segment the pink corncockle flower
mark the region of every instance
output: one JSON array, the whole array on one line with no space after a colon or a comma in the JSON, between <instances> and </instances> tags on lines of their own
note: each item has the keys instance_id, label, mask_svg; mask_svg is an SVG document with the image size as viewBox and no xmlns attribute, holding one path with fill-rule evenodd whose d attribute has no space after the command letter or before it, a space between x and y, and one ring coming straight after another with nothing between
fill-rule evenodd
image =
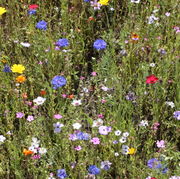
<instances>
[{"instance_id":1,"label":"pink corncockle flower","mask_svg":"<svg viewBox=\"0 0 180 179\"><path fill-rule=\"evenodd\" d=\"M164 14L168 17L171 15L169 14L171 13L167 12Z\"/></svg>"},{"instance_id":2,"label":"pink corncockle flower","mask_svg":"<svg viewBox=\"0 0 180 179\"><path fill-rule=\"evenodd\" d=\"M24 113L20 112L17 112L16 114L16 118L23 118L24 117Z\"/></svg>"},{"instance_id":3,"label":"pink corncockle flower","mask_svg":"<svg viewBox=\"0 0 180 179\"><path fill-rule=\"evenodd\" d=\"M127 40L124 41L126 45L128 43L130 42Z\"/></svg>"},{"instance_id":4,"label":"pink corncockle flower","mask_svg":"<svg viewBox=\"0 0 180 179\"><path fill-rule=\"evenodd\" d=\"M79 145L74 148L75 150L79 151L83 148Z\"/></svg>"},{"instance_id":5,"label":"pink corncockle flower","mask_svg":"<svg viewBox=\"0 0 180 179\"><path fill-rule=\"evenodd\" d=\"M98 118L99 118L103 119L104 117L104 115L102 114L98 114Z\"/></svg>"},{"instance_id":6,"label":"pink corncockle flower","mask_svg":"<svg viewBox=\"0 0 180 179\"><path fill-rule=\"evenodd\" d=\"M106 103L107 102L104 98L103 100L102 98L101 103Z\"/></svg>"},{"instance_id":7,"label":"pink corncockle flower","mask_svg":"<svg viewBox=\"0 0 180 179\"><path fill-rule=\"evenodd\" d=\"M62 117L63 116L59 114L55 114L53 117L56 119L61 119Z\"/></svg>"},{"instance_id":8,"label":"pink corncockle flower","mask_svg":"<svg viewBox=\"0 0 180 179\"><path fill-rule=\"evenodd\" d=\"M97 72L92 72L91 75L93 76L97 76Z\"/></svg>"},{"instance_id":9,"label":"pink corncockle flower","mask_svg":"<svg viewBox=\"0 0 180 179\"><path fill-rule=\"evenodd\" d=\"M38 64L42 65L44 63L41 61L39 61Z\"/></svg>"},{"instance_id":10,"label":"pink corncockle flower","mask_svg":"<svg viewBox=\"0 0 180 179\"><path fill-rule=\"evenodd\" d=\"M165 148L165 141L164 140L160 140L159 142L159 139L156 143L157 147L160 148Z\"/></svg>"},{"instance_id":11,"label":"pink corncockle flower","mask_svg":"<svg viewBox=\"0 0 180 179\"><path fill-rule=\"evenodd\" d=\"M37 154L38 155L34 155L30 158L32 159L36 160L34 159L40 159L41 157L41 156Z\"/></svg>"},{"instance_id":12,"label":"pink corncockle flower","mask_svg":"<svg viewBox=\"0 0 180 179\"><path fill-rule=\"evenodd\" d=\"M158 126L161 125L157 122L155 122L152 127L153 130L158 130Z\"/></svg>"},{"instance_id":13,"label":"pink corncockle flower","mask_svg":"<svg viewBox=\"0 0 180 179\"><path fill-rule=\"evenodd\" d=\"M81 75L80 80L84 80L86 78L82 76Z\"/></svg>"},{"instance_id":14,"label":"pink corncockle flower","mask_svg":"<svg viewBox=\"0 0 180 179\"><path fill-rule=\"evenodd\" d=\"M97 137L95 137L91 139L91 142L95 145L101 144L100 143L100 139Z\"/></svg>"},{"instance_id":15,"label":"pink corncockle flower","mask_svg":"<svg viewBox=\"0 0 180 179\"><path fill-rule=\"evenodd\" d=\"M63 99L64 98L67 98L67 95L66 94L62 94Z\"/></svg>"},{"instance_id":16,"label":"pink corncockle flower","mask_svg":"<svg viewBox=\"0 0 180 179\"><path fill-rule=\"evenodd\" d=\"M27 120L28 121L30 122L34 120L34 117L32 115L28 115Z\"/></svg>"}]
</instances>

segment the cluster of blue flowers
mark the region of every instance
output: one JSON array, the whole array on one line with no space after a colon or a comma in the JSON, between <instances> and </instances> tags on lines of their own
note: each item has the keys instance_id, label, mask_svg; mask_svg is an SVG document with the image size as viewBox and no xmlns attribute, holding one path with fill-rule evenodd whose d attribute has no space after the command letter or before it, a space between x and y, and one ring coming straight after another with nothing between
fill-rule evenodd
<instances>
[{"instance_id":1,"label":"cluster of blue flowers","mask_svg":"<svg viewBox=\"0 0 180 179\"><path fill-rule=\"evenodd\" d=\"M43 19L42 21L40 21L36 24L36 28L40 29L41 30L46 30L47 28L47 21L46 23Z\"/></svg>"},{"instance_id":2,"label":"cluster of blue flowers","mask_svg":"<svg viewBox=\"0 0 180 179\"><path fill-rule=\"evenodd\" d=\"M65 77L61 76L55 76L51 81L52 86L53 84L53 89L57 89L67 84L65 83L67 82Z\"/></svg>"}]
</instances>

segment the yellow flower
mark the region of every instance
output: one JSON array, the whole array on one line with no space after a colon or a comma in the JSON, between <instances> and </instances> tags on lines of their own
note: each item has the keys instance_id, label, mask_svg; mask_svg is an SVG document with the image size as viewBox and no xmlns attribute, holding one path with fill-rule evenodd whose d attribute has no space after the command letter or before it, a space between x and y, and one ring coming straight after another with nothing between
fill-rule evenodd
<instances>
[{"instance_id":1,"label":"yellow flower","mask_svg":"<svg viewBox=\"0 0 180 179\"><path fill-rule=\"evenodd\" d=\"M26 77L22 75L21 75L16 78L16 82L21 83L23 83L26 79Z\"/></svg>"},{"instance_id":2,"label":"yellow flower","mask_svg":"<svg viewBox=\"0 0 180 179\"><path fill-rule=\"evenodd\" d=\"M134 148L129 148L128 153L128 154L132 155L135 154L136 149Z\"/></svg>"},{"instance_id":3,"label":"yellow flower","mask_svg":"<svg viewBox=\"0 0 180 179\"><path fill-rule=\"evenodd\" d=\"M100 0L98 3L102 5L108 5L109 0Z\"/></svg>"},{"instance_id":4,"label":"yellow flower","mask_svg":"<svg viewBox=\"0 0 180 179\"><path fill-rule=\"evenodd\" d=\"M22 74L25 69L25 67L23 65L19 64L14 64L11 68L12 72L17 73L18 73Z\"/></svg>"},{"instance_id":5,"label":"yellow flower","mask_svg":"<svg viewBox=\"0 0 180 179\"><path fill-rule=\"evenodd\" d=\"M0 7L0 16L4 14L5 12L6 14L6 9L2 7Z\"/></svg>"}]
</instances>

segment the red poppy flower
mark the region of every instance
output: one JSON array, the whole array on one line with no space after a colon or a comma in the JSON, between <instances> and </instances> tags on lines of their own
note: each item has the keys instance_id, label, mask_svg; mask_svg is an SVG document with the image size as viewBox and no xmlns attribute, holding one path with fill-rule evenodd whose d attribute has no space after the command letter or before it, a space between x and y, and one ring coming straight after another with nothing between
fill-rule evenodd
<instances>
[{"instance_id":1,"label":"red poppy flower","mask_svg":"<svg viewBox=\"0 0 180 179\"><path fill-rule=\"evenodd\" d=\"M146 84L152 84L156 83L159 79L154 75L149 75L151 76L147 76L146 79Z\"/></svg>"},{"instance_id":2,"label":"red poppy flower","mask_svg":"<svg viewBox=\"0 0 180 179\"><path fill-rule=\"evenodd\" d=\"M40 93L40 95L43 95L41 96L46 95L46 91L45 90L41 90Z\"/></svg>"},{"instance_id":3,"label":"red poppy flower","mask_svg":"<svg viewBox=\"0 0 180 179\"><path fill-rule=\"evenodd\" d=\"M157 179L155 177L151 177L151 179Z\"/></svg>"},{"instance_id":4,"label":"red poppy flower","mask_svg":"<svg viewBox=\"0 0 180 179\"><path fill-rule=\"evenodd\" d=\"M29 4L29 9L37 9L39 6L36 4L31 4L30 6Z\"/></svg>"}]
</instances>

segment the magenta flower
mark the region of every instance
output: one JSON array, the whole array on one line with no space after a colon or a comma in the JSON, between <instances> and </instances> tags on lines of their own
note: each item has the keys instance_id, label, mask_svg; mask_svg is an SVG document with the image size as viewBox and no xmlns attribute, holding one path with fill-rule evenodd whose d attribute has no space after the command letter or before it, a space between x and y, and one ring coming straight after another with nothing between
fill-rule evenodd
<instances>
[{"instance_id":1,"label":"magenta flower","mask_svg":"<svg viewBox=\"0 0 180 179\"><path fill-rule=\"evenodd\" d=\"M75 150L79 151L83 148L79 145L74 148Z\"/></svg>"},{"instance_id":2,"label":"magenta flower","mask_svg":"<svg viewBox=\"0 0 180 179\"><path fill-rule=\"evenodd\" d=\"M63 117L59 114L55 114L53 117L56 119L61 119Z\"/></svg>"},{"instance_id":3,"label":"magenta flower","mask_svg":"<svg viewBox=\"0 0 180 179\"><path fill-rule=\"evenodd\" d=\"M97 137L95 137L91 139L91 142L95 145L100 144L100 139Z\"/></svg>"},{"instance_id":4,"label":"magenta flower","mask_svg":"<svg viewBox=\"0 0 180 179\"><path fill-rule=\"evenodd\" d=\"M23 118L24 117L24 113L20 112L17 112L16 114L16 118Z\"/></svg>"},{"instance_id":5,"label":"magenta flower","mask_svg":"<svg viewBox=\"0 0 180 179\"><path fill-rule=\"evenodd\" d=\"M163 140L159 141L159 139L156 143L157 147L160 148L165 148L165 141Z\"/></svg>"},{"instance_id":6,"label":"magenta flower","mask_svg":"<svg viewBox=\"0 0 180 179\"><path fill-rule=\"evenodd\" d=\"M30 122L34 120L34 117L32 115L28 115L27 120L28 121Z\"/></svg>"}]
</instances>

